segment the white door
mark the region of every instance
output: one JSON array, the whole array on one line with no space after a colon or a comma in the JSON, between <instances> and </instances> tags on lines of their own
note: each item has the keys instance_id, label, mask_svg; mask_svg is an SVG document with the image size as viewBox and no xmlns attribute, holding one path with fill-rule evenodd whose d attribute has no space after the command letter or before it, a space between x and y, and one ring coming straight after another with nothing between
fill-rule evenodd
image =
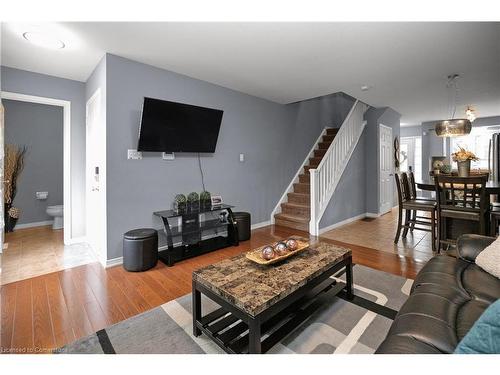
<instances>
[{"instance_id":1,"label":"white door","mask_svg":"<svg viewBox=\"0 0 500 375\"><path fill-rule=\"evenodd\" d=\"M105 197L102 184L102 173L104 173L102 164L105 138L105 128L102 122L101 103L101 99L100 90L97 90L94 94L88 101L86 107L86 230L87 242L100 262L104 264L106 260L105 247Z\"/></svg>"},{"instance_id":2,"label":"white door","mask_svg":"<svg viewBox=\"0 0 500 375\"><path fill-rule=\"evenodd\" d=\"M379 180L380 178L379 187L379 213L382 214L389 212L393 205L393 196L394 192L393 187L393 163L392 128L383 125L379 125Z\"/></svg>"}]
</instances>

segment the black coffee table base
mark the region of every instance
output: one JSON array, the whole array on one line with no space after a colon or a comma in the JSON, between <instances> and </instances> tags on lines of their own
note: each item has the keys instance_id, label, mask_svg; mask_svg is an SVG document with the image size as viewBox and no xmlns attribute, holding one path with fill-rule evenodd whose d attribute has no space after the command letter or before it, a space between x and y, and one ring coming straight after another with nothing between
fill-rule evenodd
<instances>
[{"instance_id":1,"label":"black coffee table base","mask_svg":"<svg viewBox=\"0 0 500 375\"><path fill-rule=\"evenodd\" d=\"M257 354L266 352L305 320L330 297L336 295L349 300L354 299L353 290L352 256L349 256L289 295L268 308L256 316L252 316L227 301L200 283L193 279L193 291L192 295L193 311L193 332L194 336L205 334L227 353L244 353ZM222 307L202 317L201 304L201 297L202 293ZM329 277L344 273L346 274L346 283L339 282ZM262 336L271 331L273 332L262 340Z\"/></svg>"}]
</instances>

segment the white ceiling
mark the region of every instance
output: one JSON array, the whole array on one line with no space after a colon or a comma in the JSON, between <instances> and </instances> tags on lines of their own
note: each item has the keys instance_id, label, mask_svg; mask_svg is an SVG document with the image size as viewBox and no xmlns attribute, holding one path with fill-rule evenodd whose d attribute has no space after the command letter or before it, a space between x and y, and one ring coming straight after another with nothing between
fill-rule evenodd
<instances>
[{"instance_id":1,"label":"white ceiling","mask_svg":"<svg viewBox=\"0 0 500 375\"><path fill-rule=\"evenodd\" d=\"M33 45L22 38L22 32L30 30L33 25L7 23L2 26L2 65L83 81L86 80L101 57L107 52L211 82L233 89L280 103L289 103L334 92L343 91L375 106L390 106L402 114L402 123L407 125L449 117L446 75L458 72L462 77L459 82L458 115L462 114L468 104L474 105L480 117L500 115L500 23L134 23L77 23L42 24L35 27L52 29L66 44L67 48L57 51L44 49ZM365 93L360 90L362 84L373 87Z\"/></svg>"}]
</instances>

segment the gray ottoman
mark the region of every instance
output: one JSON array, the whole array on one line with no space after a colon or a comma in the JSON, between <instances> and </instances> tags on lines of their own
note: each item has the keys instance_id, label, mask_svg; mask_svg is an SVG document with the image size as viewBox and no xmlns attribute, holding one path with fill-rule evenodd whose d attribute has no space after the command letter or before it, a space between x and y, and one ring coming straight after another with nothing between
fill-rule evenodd
<instances>
[{"instance_id":1,"label":"gray ottoman","mask_svg":"<svg viewBox=\"0 0 500 375\"><path fill-rule=\"evenodd\" d=\"M123 266L126 270L135 272L147 270L157 265L158 259L158 235L156 230L151 228L142 228L140 229L136 229L126 232L123 239Z\"/></svg>"}]
</instances>

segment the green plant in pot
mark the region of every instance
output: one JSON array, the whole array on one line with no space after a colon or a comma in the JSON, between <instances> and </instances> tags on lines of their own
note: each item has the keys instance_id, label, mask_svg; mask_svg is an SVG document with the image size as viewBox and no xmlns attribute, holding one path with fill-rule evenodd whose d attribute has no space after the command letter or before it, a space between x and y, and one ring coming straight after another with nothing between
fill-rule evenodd
<instances>
[{"instance_id":1,"label":"green plant in pot","mask_svg":"<svg viewBox=\"0 0 500 375\"><path fill-rule=\"evenodd\" d=\"M198 210L199 208L200 199L198 193L194 192L192 192L188 194L187 199L187 206L188 210Z\"/></svg>"},{"instance_id":2,"label":"green plant in pot","mask_svg":"<svg viewBox=\"0 0 500 375\"><path fill-rule=\"evenodd\" d=\"M209 209L211 206L211 196L210 192L206 191L202 191L200 194L200 207L202 207L204 209Z\"/></svg>"},{"instance_id":3,"label":"green plant in pot","mask_svg":"<svg viewBox=\"0 0 500 375\"><path fill-rule=\"evenodd\" d=\"M186 205L187 199L185 195L183 194L177 194L174 199L174 210L177 212L181 212L186 210Z\"/></svg>"},{"instance_id":4,"label":"green plant in pot","mask_svg":"<svg viewBox=\"0 0 500 375\"><path fill-rule=\"evenodd\" d=\"M470 175L470 171L471 161L478 161L479 159L474 153L463 148L459 146L459 150L451 154L453 161L457 162L458 172L458 177L467 177Z\"/></svg>"}]
</instances>

